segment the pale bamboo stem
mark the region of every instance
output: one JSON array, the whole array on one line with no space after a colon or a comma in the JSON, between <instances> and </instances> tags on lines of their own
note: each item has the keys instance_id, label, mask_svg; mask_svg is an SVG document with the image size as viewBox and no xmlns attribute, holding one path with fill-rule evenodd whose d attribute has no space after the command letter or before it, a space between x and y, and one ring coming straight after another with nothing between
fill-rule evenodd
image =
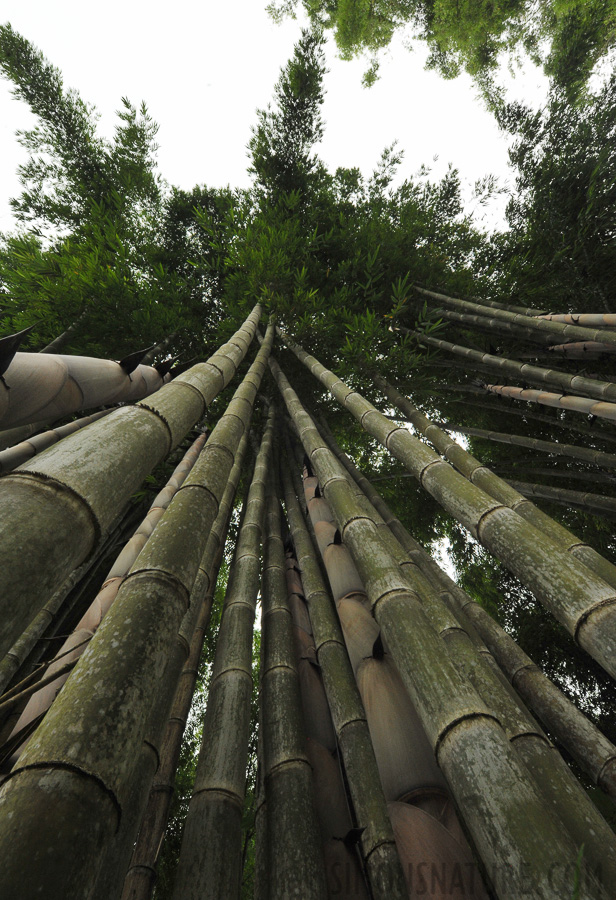
<instances>
[{"instance_id":1,"label":"pale bamboo stem","mask_svg":"<svg viewBox=\"0 0 616 900\"><path fill-rule=\"evenodd\" d=\"M523 339L547 346L554 340L553 335L545 335L525 326L517 325L498 319L491 318L487 315L474 315L447 309L438 309L433 312L448 321L459 322L464 325L468 325L471 329L481 331L493 335L501 335L519 339Z\"/></svg>"},{"instance_id":2,"label":"pale bamboo stem","mask_svg":"<svg viewBox=\"0 0 616 900\"><path fill-rule=\"evenodd\" d=\"M436 453L402 427L394 425L371 404L286 337L285 342L306 366L361 423L365 430L379 440L417 479L425 489L497 558L503 562L567 628L581 646L585 649L611 674L616 677L616 593L614 588L560 548L554 541L503 503L497 501L456 471Z\"/></svg>"},{"instance_id":3,"label":"pale bamboo stem","mask_svg":"<svg viewBox=\"0 0 616 900\"><path fill-rule=\"evenodd\" d=\"M177 900L234 899L240 895L242 818L250 731L253 629L260 574L260 549L268 471L271 464L274 422L271 408L247 498L226 594L209 691L195 781L184 830L173 894Z\"/></svg>"},{"instance_id":4,"label":"pale bamboo stem","mask_svg":"<svg viewBox=\"0 0 616 900\"><path fill-rule=\"evenodd\" d=\"M273 340L273 328L271 324L263 345L198 460L124 582L112 608L54 704L2 789L3 814L0 823L0 846L11 846L10 863L0 871L0 894L12 896L45 890L48 900L82 897L90 892L98 876L106 840L122 828L123 810L144 807L149 787L142 761L144 742L156 748L164 729L184 658L176 651L178 629L186 612L199 565L242 436L247 427ZM44 772L47 780L46 807L51 814L41 817L39 785ZM32 859L32 845L40 847L39 865ZM134 783L139 785L140 796L135 796Z\"/></svg>"},{"instance_id":5,"label":"pale bamboo stem","mask_svg":"<svg viewBox=\"0 0 616 900\"><path fill-rule=\"evenodd\" d=\"M616 514L616 499L605 495L581 491L572 490L507 478L506 480L509 485L523 496L547 500L568 507L574 507L595 515L608 516L613 519Z\"/></svg>"},{"instance_id":6,"label":"pale bamboo stem","mask_svg":"<svg viewBox=\"0 0 616 900\"><path fill-rule=\"evenodd\" d=\"M503 855L513 863L510 882L497 885L499 897L519 898L521 889L514 871L522 865L532 878L536 897L556 898L560 894L548 876L564 868L575 853L574 846L563 832L562 827L549 819L549 807L536 793L535 787L499 725L471 687L460 675L425 614L418 595L408 589L408 582L378 536L377 528L356 503L353 491L276 363L271 366L327 500L331 503L343 541L347 543L359 569L384 638L404 680L452 790L464 810L466 822L492 879ZM597 884L581 887L590 896L602 896ZM464 802L470 791L476 802Z\"/></svg>"},{"instance_id":7,"label":"pale bamboo stem","mask_svg":"<svg viewBox=\"0 0 616 900\"><path fill-rule=\"evenodd\" d=\"M569 313L571 314L543 314L535 316L544 320L561 323L577 325L585 327L604 328L616 328L616 314Z\"/></svg>"},{"instance_id":8,"label":"pale bamboo stem","mask_svg":"<svg viewBox=\"0 0 616 900\"><path fill-rule=\"evenodd\" d=\"M29 459L56 443L65 437L79 430L89 424L109 414L113 410L105 410L56 428L50 429L24 441L0 451L0 473L4 474L25 463Z\"/></svg>"},{"instance_id":9,"label":"pale bamboo stem","mask_svg":"<svg viewBox=\"0 0 616 900\"><path fill-rule=\"evenodd\" d=\"M192 425L203 417L210 402L233 376L246 351L257 325L261 309L257 306L244 325L228 343L206 363L196 365L142 403L122 408L61 441L0 481L0 502L3 512L0 528L0 545L3 563L0 572L0 657L5 654L30 621L68 577L93 551L101 535L110 530L127 501L153 467L178 444ZM27 557L23 552L24 540L28 545Z\"/></svg>"}]
</instances>

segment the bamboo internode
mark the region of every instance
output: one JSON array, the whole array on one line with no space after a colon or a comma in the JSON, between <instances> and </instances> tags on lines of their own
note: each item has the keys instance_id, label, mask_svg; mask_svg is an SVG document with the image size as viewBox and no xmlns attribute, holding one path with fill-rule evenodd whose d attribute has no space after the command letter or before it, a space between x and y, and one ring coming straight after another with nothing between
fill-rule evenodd
<instances>
[{"instance_id":1,"label":"bamboo internode","mask_svg":"<svg viewBox=\"0 0 616 900\"><path fill-rule=\"evenodd\" d=\"M490 384L485 384L484 388L491 393L517 400L533 402L543 405L594 416L611 421L616 421L616 403L592 400L585 397L566 395L532 389L526 389L513 386Z\"/></svg>"}]
</instances>

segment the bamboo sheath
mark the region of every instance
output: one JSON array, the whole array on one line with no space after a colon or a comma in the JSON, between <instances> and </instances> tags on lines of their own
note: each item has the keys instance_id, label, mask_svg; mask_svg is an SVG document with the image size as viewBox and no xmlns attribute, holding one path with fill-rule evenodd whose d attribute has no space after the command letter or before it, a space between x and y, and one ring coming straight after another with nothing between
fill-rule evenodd
<instances>
[{"instance_id":1,"label":"bamboo sheath","mask_svg":"<svg viewBox=\"0 0 616 900\"><path fill-rule=\"evenodd\" d=\"M561 335L564 339L569 338L573 340L593 340L616 345L616 331L588 328L570 324L565 324L536 317L517 313L511 311L455 298L421 288L415 287L418 292L437 301L447 307L476 314L487 315L499 320L531 328L538 333Z\"/></svg>"},{"instance_id":2,"label":"bamboo sheath","mask_svg":"<svg viewBox=\"0 0 616 900\"><path fill-rule=\"evenodd\" d=\"M204 450L138 558L103 623L1 791L0 845L11 846L10 861L0 872L0 895L34 897L44 889L49 900L87 897L97 877L105 843L115 831L121 830L126 808L138 804L131 789L135 777L147 796L148 784L142 777L144 746L155 745L165 726L182 662L175 650L177 632L188 607L190 594L240 440L247 427L273 339L271 324L261 349L210 438ZM169 658L179 663L177 672L170 671ZM42 796L48 815L41 816Z\"/></svg>"},{"instance_id":3,"label":"bamboo sheath","mask_svg":"<svg viewBox=\"0 0 616 900\"><path fill-rule=\"evenodd\" d=\"M146 401L120 409L63 440L0 480L0 502L3 510L0 531L3 564L0 571L0 657L5 654L30 621L68 577L92 552L99 540L114 524L121 509L153 467L178 444L192 425L203 417L208 405L230 380L244 357L257 325L261 309L257 306L233 338L205 363L201 363L179 376ZM28 547L27 557L23 551L25 542Z\"/></svg>"},{"instance_id":4,"label":"bamboo sheath","mask_svg":"<svg viewBox=\"0 0 616 900\"><path fill-rule=\"evenodd\" d=\"M594 493L566 489L507 478L507 483L515 490L525 497L533 497L550 501L569 507L573 506L591 514L607 516L613 519L616 515L616 498Z\"/></svg>"},{"instance_id":5,"label":"bamboo sheath","mask_svg":"<svg viewBox=\"0 0 616 900\"><path fill-rule=\"evenodd\" d=\"M267 499L265 533L262 602L261 740L263 744L263 756L267 835L269 900L288 900L295 897L305 900L325 900L327 893L324 863L312 791L311 767L307 756L299 686L293 646L292 620L287 600L284 550L280 530L280 508L274 492L274 485L270 482Z\"/></svg>"},{"instance_id":6,"label":"bamboo sheath","mask_svg":"<svg viewBox=\"0 0 616 900\"><path fill-rule=\"evenodd\" d=\"M553 540L509 507L497 501L456 471L436 453L402 427L394 425L371 404L289 339L283 338L291 350L323 384L329 388L333 396L359 420L364 428L385 446L413 474L427 491L500 561L504 563L567 628L581 646L585 649L612 675L616 677L616 589L560 548Z\"/></svg>"},{"instance_id":7,"label":"bamboo sheath","mask_svg":"<svg viewBox=\"0 0 616 900\"><path fill-rule=\"evenodd\" d=\"M83 417L73 422L45 431L15 445L0 451L0 474L4 474L21 465L31 458L59 441L65 437L79 430L89 424L109 414L112 410L104 410L89 416Z\"/></svg>"},{"instance_id":8,"label":"bamboo sheath","mask_svg":"<svg viewBox=\"0 0 616 900\"><path fill-rule=\"evenodd\" d=\"M360 572L385 641L399 669L443 770L500 898L518 898L523 895L522 879L532 879L534 896L556 898L569 888L568 876L558 887L552 877L557 871L563 879L567 862L575 857L574 845L550 817L549 806L537 795L533 784L498 723L471 686L460 676L447 651L424 612L418 595L409 589L407 579L380 540L375 524L356 503L355 494L277 365L276 378L327 500L331 504L343 541L347 543ZM601 890L590 880L582 887L580 895L601 896ZM507 879L501 878L503 861L507 867Z\"/></svg>"},{"instance_id":9,"label":"bamboo sheath","mask_svg":"<svg viewBox=\"0 0 616 900\"><path fill-rule=\"evenodd\" d=\"M17 352L0 382L0 426L5 429L28 424L50 421L85 409L124 402L132 403L157 391L166 381L157 370L151 366L138 365L129 375L118 362L88 357Z\"/></svg>"},{"instance_id":10,"label":"bamboo sheath","mask_svg":"<svg viewBox=\"0 0 616 900\"><path fill-rule=\"evenodd\" d=\"M189 653L180 676L159 753L159 764L153 781L124 883L122 900L149 900L155 884L158 858L167 823L174 790L175 776L180 756L182 742L198 675L199 662L210 619L220 564L222 560L227 533L248 443L246 432L238 445L235 461L219 507L218 514L210 532L191 595L189 610L183 620L179 635L189 642Z\"/></svg>"},{"instance_id":11,"label":"bamboo sheath","mask_svg":"<svg viewBox=\"0 0 616 900\"><path fill-rule=\"evenodd\" d=\"M396 848L362 702L358 691L334 605L320 570L315 551L298 499L302 492L298 478L294 487L291 481L295 471L290 462L287 443L287 456L282 472L286 512L302 578L302 582L314 637L315 647L350 792L357 824L361 830L360 847L374 898L380 900L403 896L405 891L404 879Z\"/></svg>"},{"instance_id":12,"label":"bamboo sheath","mask_svg":"<svg viewBox=\"0 0 616 900\"><path fill-rule=\"evenodd\" d=\"M484 384L484 389L491 393L519 400L537 403L543 405L594 416L611 421L616 421L616 403L590 400L584 397L565 395L533 389L525 389L513 386L505 386L493 384Z\"/></svg>"},{"instance_id":13,"label":"bamboo sheath","mask_svg":"<svg viewBox=\"0 0 616 900\"><path fill-rule=\"evenodd\" d=\"M561 456L609 468L616 468L616 454L570 444L531 438L525 436L465 426L455 426L445 423L437 423L443 430L480 438L490 441L519 446L557 456Z\"/></svg>"},{"instance_id":14,"label":"bamboo sheath","mask_svg":"<svg viewBox=\"0 0 616 900\"><path fill-rule=\"evenodd\" d=\"M57 654L61 659L52 663L48 669L48 675L65 666L67 662L75 662L83 653L114 601L121 585L169 504L172 498L188 476L207 439L206 434L201 434L193 443L176 468L165 486L154 499L146 516L122 550L109 571L98 594L69 637L65 640ZM68 677L70 672L66 671L54 680L50 681L30 699L14 727L13 735L46 712L49 708ZM14 765L23 749L23 743L12 756L10 765Z\"/></svg>"},{"instance_id":15,"label":"bamboo sheath","mask_svg":"<svg viewBox=\"0 0 616 900\"><path fill-rule=\"evenodd\" d=\"M520 378L527 382L559 388L590 398L611 401L616 401L616 384L552 369L532 365L481 352L443 340L415 333L422 344L444 350L475 362L492 370L501 371Z\"/></svg>"},{"instance_id":16,"label":"bamboo sheath","mask_svg":"<svg viewBox=\"0 0 616 900\"><path fill-rule=\"evenodd\" d=\"M410 557L436 587L441 597L456 613L465 629L472 637L474 629L515 689L532 711L566 749L590 778L616 801L616 748L554 684L487 612L457 585L421 545L412 538L371 483L338 446L325 421L320 417L319 427L329 447L381 516Z\"/></svg>"},{"instance_id":17,"label":"bamboo sheath","mask_svg":"<svg viewBox=\"0 0 616 900\"><path fill-rule=\"evenodd\" d=\"M523 496L524 491L518 492L513 484L502 479L476 459L433 423L393 386L377 374L374 381L393 404L399 408L419 432L453 465L467 478L496 500L509 506L530 523L543 532L558 545L560 549L571 554L616 590L616 567L591 547L580 541L578 537L535 506ZM571 492L582 505L585 497L598 497L595 509L604 512L615 509L613 499L596 495L587 495L581 492Z\"/></svg>"},{"instance_id":18,"label":"bamboo sheath","mask_svg":"<svg viewBox=\"0 0 616 900\"><path fill-rule=\"evenodd\" d=\"M226 594L213 667L194 786L184 829L177 872L174 884L174 897L178 900L202 900L223 897L233 900L240 895L242 864L241 854L242 822L251 716L253 629L260 574L260 550L268 472L271 463L274 423L271 408L247 498Z\"/></svg>"}]
</instances>

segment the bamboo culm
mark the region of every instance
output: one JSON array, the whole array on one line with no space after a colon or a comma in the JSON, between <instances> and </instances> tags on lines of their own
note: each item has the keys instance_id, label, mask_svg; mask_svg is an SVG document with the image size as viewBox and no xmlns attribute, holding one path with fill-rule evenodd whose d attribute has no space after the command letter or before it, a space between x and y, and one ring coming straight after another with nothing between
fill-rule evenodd
<instances>
[{"instance_id":1,"label":"bamboo culm","mask_svg":"<svg viewBox=\"0 0 616 900\"><path fill-rule=\"evenodd\" d=\"M491 384L486 383L482 386L487 392L517 400L537 403L543 405L593 416L611 421L616 421L616 403L603 401L596 401L585 397L568 395L534 389L527 389L514 386Z\"/></svg>"},{"instance_id":2,"label":"bamboo culm","mask_svg":"<svg viewBox=\"0 0 616 900\"><path fill-rule=\"evenodd\" d=\"M260 550L268 473L271 463L274 421L271 408L247 498L228 583L212 672L194 786L184 829L177 872L174 884L174 897L178 900L202 900L224 896L230 900L239 899L241 880L241 836L251 713L253 629L260 574Z\"/></svg>"}]
</instances>

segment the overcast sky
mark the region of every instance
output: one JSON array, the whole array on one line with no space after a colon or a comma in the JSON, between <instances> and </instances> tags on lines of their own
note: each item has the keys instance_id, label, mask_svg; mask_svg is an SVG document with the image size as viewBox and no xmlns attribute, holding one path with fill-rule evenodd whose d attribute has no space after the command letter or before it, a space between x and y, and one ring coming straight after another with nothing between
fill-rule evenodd
<instances>
[{"instance_id":1,"label":"overcast sky","mask_svg":"<svg viewBox=\"0 0 616 900\"><path fill-rule=\"evenodd\" d=\"M158 135L160 172L168 182L187 189L198 183L240 186L248 184L246 149L257 108L268 104L281 66L290 58L302 25L301 19L275 26L265 13L266 0L188 3L182 0L172 3L108 0L103 4L88 4L79 0L3 0L1 17L36 45L64 75L65 86L77 88L83 99L95 104L101 114L100 131L111 135L122 95L137 104L144 100L161 128ZM463 182L469 186L489 172L498 175L502 184L513 183L507 164L507 141L483 107L466 75L449 82L423 69L425 53L420 44L412 54L396 39L383 63L381 80L370 90L361 88L363 61L345 62L338 59L331 38L327 49L328 67L324 113L327 131L318 152L330 168L358 165L367 174L375 167L383 148L396 140L405 153L402 175L413 175L423 163L432 167L436 177L442 175L450 161L459 169ZM24 104L12 98L7 81L0 81L0 229L9 226L8 198L19 191L14 170L25 157L14 136L15 130L32 124ZM539 102L545 91L545 81L535 69L517 77L512 89L515 94ZM488 213L487 224L502 222L503 199Z\"/></svg>"}]
</instances>

